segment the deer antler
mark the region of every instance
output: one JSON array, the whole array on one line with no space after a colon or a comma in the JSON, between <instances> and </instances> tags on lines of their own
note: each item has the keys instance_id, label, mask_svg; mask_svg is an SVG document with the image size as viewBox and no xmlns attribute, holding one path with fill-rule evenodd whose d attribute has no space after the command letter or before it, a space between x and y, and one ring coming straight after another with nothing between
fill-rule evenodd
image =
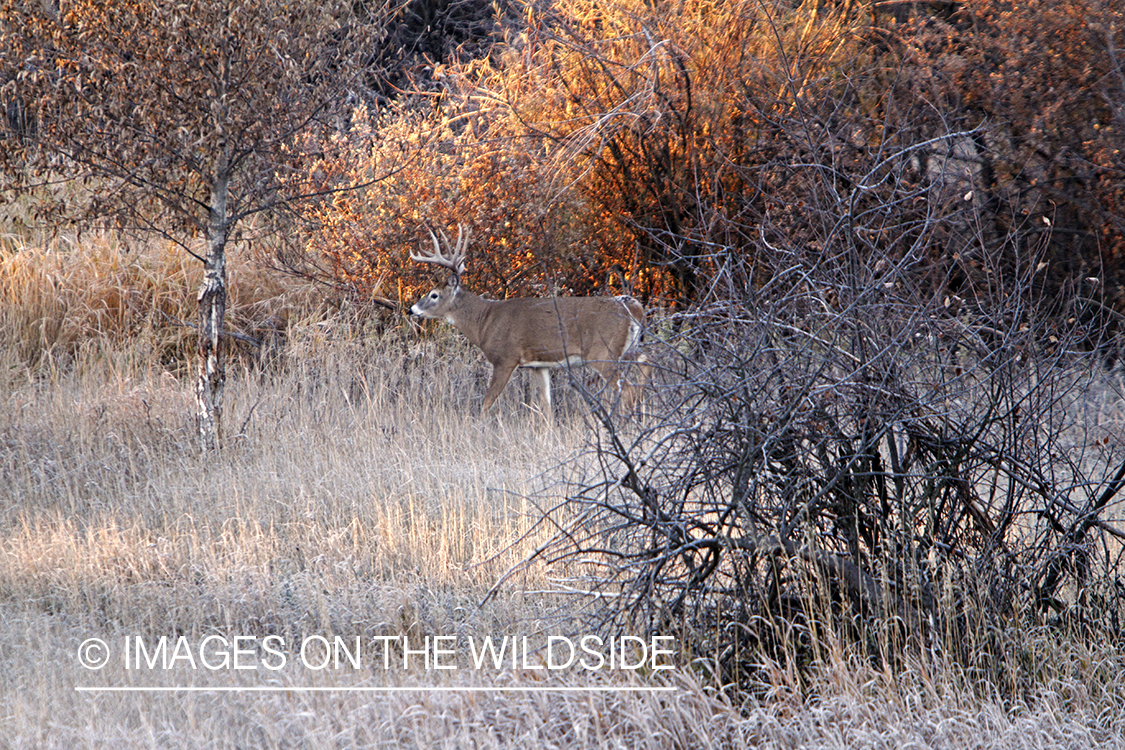
<instances>
[{"instance_id":1,"label":"deer antler","mask_svg":"<svg viewBox=\"0 0 1125 750\"><path fill-rule=\"evenodd\" d=\"M434 245L434 249L431 253L415 255L411 253L410 258L416 262L433 264L450 269L455 274L459 276L465 271L465 252L468 242L470 233L458 224L458 237L456 245L448 255L443 253L437 237L432 230L428 230ZM439 230L447 248L449 247L449 240L443 231Z\"/></svg>"}]
</instances>

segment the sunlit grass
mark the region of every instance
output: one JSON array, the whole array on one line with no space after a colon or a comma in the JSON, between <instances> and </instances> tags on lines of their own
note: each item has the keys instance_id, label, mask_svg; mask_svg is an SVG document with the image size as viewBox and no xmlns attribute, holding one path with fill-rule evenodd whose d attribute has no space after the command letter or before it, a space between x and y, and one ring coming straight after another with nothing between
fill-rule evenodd
<instances>
[{"instance_id":1,"label":"sunlit grass","mask_svg":"<svg viewBox=\"0 0 1125 750\"><path fill-rule=\"evenodd\" d=\"M584 446L591 426L571 407L551 426L524 407L527 394L510 387L492 417L475 416L488 366L470 347L400 328L377 338L342 317L319 317L307 289L256 293L255 309L273 314L288 310L283 344L273 357L232 359L226 409L227 445L217 457L200 453L194 431L190 367L151 359L149 344L168 333L137 307L110 319L91 316L100 276L92 270L56 286L27 282L2 312L6 376L0 383L0 744L14 748L141 747L748 747L1125 747L1125 682L1116 649L1061 644L1049 633L1027 632L1011 643L1012 655L1035 680L1019 701L1001 700L977 677L936 659L904 661L891 672L829 638L810 681L790 664L766 665L767 683L757 695L739 697L707 682L706 669L682 661L664 678L674 693L307 693L304 686L492 687L666 684L645 674L548 674L523 667L490 672L376 669L247 671L194 669L86 670L76 661L80 644L95 637L119 648L126 637L278 636L293 644L306 636L474 637L566 633L569 602L546 596L547 572L532 565L511 577L485 605L480 604L496 580L552 533L534 499L563 493L561 464ZM287 693L89 694L76 686L171 686L272 686L292 688ZM7 258L8 274L45 279L56 249L41 253L35 272ZM149 299L172 298L191 277L172 274ZM40 296L60 293L72 301L62 310ZM112 239L100 238L90 253L111 254Z\"/></svg>"}]
</instances>

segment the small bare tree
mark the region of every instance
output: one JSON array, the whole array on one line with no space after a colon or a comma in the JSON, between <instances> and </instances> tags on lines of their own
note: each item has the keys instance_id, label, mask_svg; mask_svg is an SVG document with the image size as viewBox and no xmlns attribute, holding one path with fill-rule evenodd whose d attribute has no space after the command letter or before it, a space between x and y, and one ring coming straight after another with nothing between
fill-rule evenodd
<instances>
[{"instance_id":1,"label":"small bare tree","mask_svg":"<svg viewBox=\"0 0 1125 750\"><path fill-rule=\"evenodd\" d=\"M348 110L363 95L374 72L364 65L383 33L387 11L378 3L352 3L345 0L281 2L193 0L168 4L120 0L77 0L61 5L0 0L0 98L12 114L0 140L0 173L4 188L43 198L48 221L112 217L122 226L156 231L176 241L203 263L206 275L198 292L200 369L197 387L199 427L204 446L214 448L221 442L221 410L225 376L221 346L226 300L226 248L247 218L323 192L307 162L330 154L303 154L302 137L347 126ZM85 191L71 191L63 202L47 186L59 179L71 180ZM195 237L205 238L206 250L200 255L190 244Z\"/></svg>"}]
</instances>

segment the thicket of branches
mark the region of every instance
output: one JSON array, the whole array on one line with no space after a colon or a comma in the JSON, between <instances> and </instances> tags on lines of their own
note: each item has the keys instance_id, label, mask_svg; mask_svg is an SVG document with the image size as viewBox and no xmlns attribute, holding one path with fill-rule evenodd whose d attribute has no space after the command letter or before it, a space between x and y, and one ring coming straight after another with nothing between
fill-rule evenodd
<instances>
[{"instance_id":1,"label":"thicket of branches","mask_svg":"<svg viewBox=\"0 0 1125 750\"><path fill-rule=\"evenodd\" d=\"M820 253L775 251L768 282L674 317L647 349L657 368L644 420L622 422L606 414L588 452L575 458L561 509L568 521L536 557L555 567L562 590L588 597L588 628L673 635L724 682L755 683L773 661L801 669L825 654L829 643L850 642L873 658L897 662L904 652L935 651L1004 690L1023 691L1036 670L1021 636L1043 626L1092 643L1122 643L1125 610L1125 528L1106 521L1125 488L1125 431L1119 418L1121 387L1081 350L1089 332L1074 324L1062 331L1041 312L1034 279L1046 241L1017 273L1022 282L992 302L998 325L978 325L941 294L919 293L913 281L925 256L913 252L892 263L840 264ZM936 215L919 232L938 232L950 216Z\"/></svg>"},{"instance_id":2,"label":"thicket of branches","mask_svg":"<svg viewBox=\"0 0 1125 750\"><path fill-rule=\"evenodd\" d=\"M872 6L746 3L676 5L554 3L530 20L526 34L460 94L488 129L491 149L531 155L526 167L489 174L494 187L533 169L548 178L548 207L576 217L603 260L627 267L634 291L647 299L677 300L686 309L651 327L649 355L657 367L646 418L637 425L606 419L588 454L578 457L563 505L568 522L538 556L557 566L567 590L588 596L591 627L675 634L724 681L753 681L764 657L805 666L836 633L883 659L898 659L904 647L933 649L1005 689L1022 690L1032 662L1012 633L1046 625L1099 642L1120 640L1125 594L1121 565L1125 531L1104 520L1123 490L1125 434L1111 415L1121 395L1088 352L1113 351L1121 289L1121 77L1119 9L1091 2L1014 5L986 1L881 13ZM525 245L544 265L573 247L565 242ZM472 176L447 194L465 195ZM597 275L569 283L597 287Z\"/></svg>"},{"instance_id":3,"label":"thicket of branches","mask_svg":"<svg viewBox=\"0 0 1125 750\"><path fill-rule=\"evenodd\" d=\"M1028 661L1009 635L1015 630L1051 625L1099 642L1120 640L1125 593L1121 564L1125 531L1104 520L1125 482L1122 426L1109 415L1122 396L1091 352L1114 351L1120 276L1120 129L1117 9L1084 2L1037 9L980 2L894 18L854 5L833 9L735 2L714 15L690 4L650 11L630 5L553 5L560 15L533 28L519 59L521 88L504 88L506 111L541 142L583 207L606 220L604 234L633 248L631 271L639 292L693 303L651 329L649 354L657 369L647 418L637 426L605 419L590 453L578 458L564 504L571 521L537 554L563 571L569 591L589 595L592 626L675 633L725 680L752 680L763 656L807 664L833 631L885 658L897 658L904 646L933 648L1002 685L1017 687ZM1056 98L1039 104L1025 85L1035 76ZM1069 64L1081 69L1078 86L1060 72Z\"/></svg>"}]
</instances>

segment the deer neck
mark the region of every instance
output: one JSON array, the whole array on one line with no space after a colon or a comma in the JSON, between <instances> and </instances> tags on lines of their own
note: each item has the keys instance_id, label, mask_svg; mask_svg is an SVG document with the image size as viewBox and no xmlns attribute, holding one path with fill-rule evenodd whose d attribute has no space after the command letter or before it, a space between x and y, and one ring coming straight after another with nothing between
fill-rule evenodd
<instances>
[{"instance_id":1,"label":"deer neck","mask_svg":"<svg viewBox=\"0 0 1125 750\"><path fill-rule=\"evenodd\" d=\"M454 304L445 315L445 320L459 330L470 342L479 347L482 345L486 330L490 311L497 302L486 300L462 287L457 290Z\"/></svg>"}]
</instances>

